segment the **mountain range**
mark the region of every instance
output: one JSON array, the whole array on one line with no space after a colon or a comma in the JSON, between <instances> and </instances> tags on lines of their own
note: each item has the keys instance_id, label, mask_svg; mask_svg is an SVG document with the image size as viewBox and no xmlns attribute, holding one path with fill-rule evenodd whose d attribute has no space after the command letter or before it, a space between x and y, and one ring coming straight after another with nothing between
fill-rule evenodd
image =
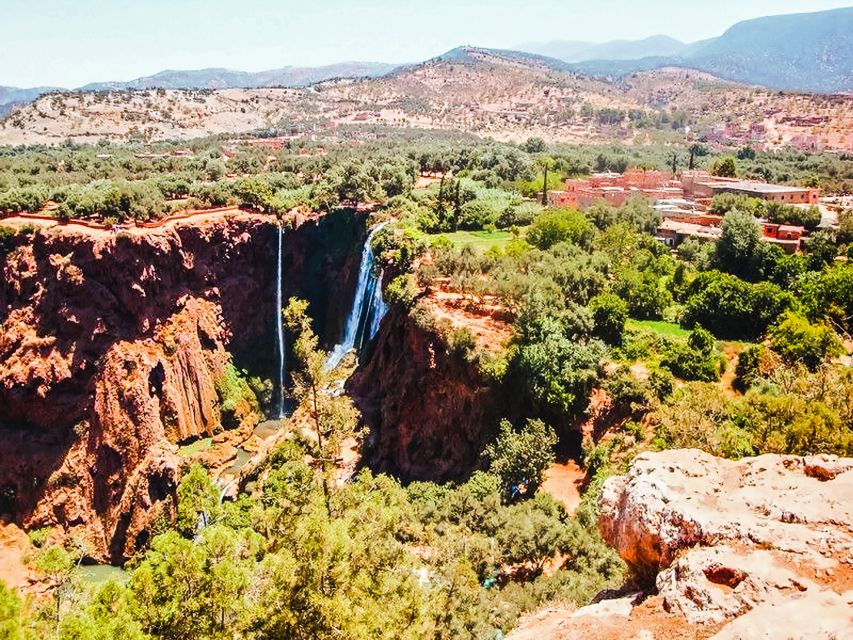
<instances>
[{"instance_id":1,"label":"mountain range","mask_svg":"<svg viewBox=\"0 0 853 640\"><path fill-rule=\"evenodd\" d=\"M58 89L53 87L19 88L14 87L0 86L0 118L19 105L31 102L40 96Z\"/></svg>"},{"instance_id":2,"label":"mountain range","mask_svg":"<svg viewBox=\"0 0 853 640\"><path fill-rule=\"evenodd\" d=\"M257 72L247 72L218 68L212 68L197 70L166 70L153 75L124 82L105 82L87 84L79 89L83 91L124 90L126 89L141 90L157 88L168 89L215 89L238 88L289 87L302 87L335 78L377 77L386 74L398 66L393 64L366 62L345 62L319 67L305 67L289 66L272 70Z\"/></svg>"},{"instance_id":3,"label":"mountain range","mask_svg":"<svg viewBox=\"0 0 853 640\"><path fill-rule=\"evenodd\" d=\"M853 7L828 11L759 18L738 23L716 38L687 44L669 36L659 35L635 41L619 40L600 44L577 41L556 41L519 45L514 52L494 50L496 54L512 54L520 59L537 62L555 70L617 80L633 73L667 67L679 67L702 71L723 79L780 90L823 93L853 93ZM261 72L248 72L217 68L194 70L169 70L132 80L91 83L77 89L82 92L133 89L212 89L284 87L303 87L336 78L379 78L399 69L413 66L368 62L347 62L319 67L287 67ZM20 88L0 86L0 117L46 93L66 90L54 87ZM450 62L461 62L474 48L459 47L435 59Z\"/></svg>"},{"instance_id":4,"label":"mountain range","mask_svg":"<svg viewBox=\"0 0 853 640\"><path fill-rule=\"evenodd\" d=\"M528 43L517 45L515 49L559 59L566 62L573 63L595 60L631 60L652 57L677 56L683 54L691 46L669 36L657 35L640 40L618 40L602 43L558 40L542 43Z\"/></svg>"},{"instance_id":5,"label":"mountain range","mask_svg":"<svg viewBox=\"0 0 853 640\"><path fill-rule=\"evenodd\" d=\"M621 77L634 72L674 66L700 70L724 79L781 90L824 93L853 92L853 7L819 12L774 16L739 22L719 37L686 45L665 35L634 42L616 42L599 45L589 45L570 41L527 45L525 50L551 56L572 64L576 72L598 76Z\"/></svg>"},{"instance_id":6,"label":"mountain range","mask_svg":"<svg viewBox=\"0 0 853 640\"><path fill-rule=\"evenodd\" d=\"M632 145L656 141L683 141L687 135L720 135L727 122L741 123L742 130L731 132L742 140L752 141L754 133L773 146L784 146L809 134L822 148L844 150L853 149L853 98L828 99L822 95L771 91L722 80L695 70L672 67L632 74L616 80L575 73L570 63L537 54L462 46L418 65L405 65L376 78L335 79L300 88L235 88L224 90L166 89L154 91L80 92L47 95L18 108L0 123L0 145L55 144L69 139L81 142L184 140L216 134L239 135L254 131L286 133L293 129L334 134L340 126L344 136L370 136L385 128L456 131L506 141L523 141L531 137L566 143L617 142ZM813 122L821 122L818 141ZM368 125L351 132L347 125Z\"/></svg>"}]
</instances>

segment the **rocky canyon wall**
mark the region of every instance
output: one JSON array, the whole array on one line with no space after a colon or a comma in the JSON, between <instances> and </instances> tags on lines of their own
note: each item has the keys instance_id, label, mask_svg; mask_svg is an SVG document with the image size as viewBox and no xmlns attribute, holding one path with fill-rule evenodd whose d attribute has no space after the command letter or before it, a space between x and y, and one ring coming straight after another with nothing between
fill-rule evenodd
<instances>
[{"instance_id":1,"label":"rocky canyon wall","mask_svg":"<svg viewBox=\"0 0 853 640\"><path fill-rule=\"evenodd\" d=\"M232 355L261 369L272 360L276 242L274 218L240 213L187 221L155 230L109 233L74 232L58 227L18 238L4 260L0 309L0 514L28 528L51 526L83 530L97 557L119 561L132 555L147 542L151 525L172 509L181 466L175 443L212 433L220 427L216 383ZM357 265L362 221L349 214L305 221L285 231L283 260L286 294L311 298L321 335L333 342Z\"/></svg>"},{"instance_id":2,"label":"rocky canyon wall","mask_svg":"<svg viewBox=\"0 0 853 640\"><path fill-rule=\"evenodd\" d=\"M392 310L384 320L367 359L350 380L347 387L371 432L365 453L366 460L376 469L393 473L406 480L444 480L462 478L474 469L487 434L486 429L500 418L497 399L476 365L448 351L445 341L435 330L422 327L402 309Z\"/></svg>"}]
</instances>

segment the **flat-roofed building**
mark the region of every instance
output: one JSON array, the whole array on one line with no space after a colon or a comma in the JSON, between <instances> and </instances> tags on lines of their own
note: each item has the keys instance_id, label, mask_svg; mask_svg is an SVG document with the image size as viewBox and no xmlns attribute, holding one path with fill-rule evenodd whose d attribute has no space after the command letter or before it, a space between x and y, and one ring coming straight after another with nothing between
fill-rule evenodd
<instances>
[{"instance_id":1,"label":"flat-roofed building","mask_svg":"<svg viewBox=\"0 0 853 640\"><path fill-rule=\"evenodd\" d=\"M716 242L722 235L722 229L718 227L709 226L670 219L666 219L662 221L657 230L657 239L673 249L678 247L682 242L688 238L694 238L703 242Z\"/></svg>"},{"instance_id":2,"label":"flat-roofed building","mask_svg":"<svg viewBox=\"0 0 853 640\"><path fill-rule=\"evenodd\" d=\"M817 205L819 201L819 190L815 189L777 185L748 181L731 181L706 183L714 195L722 193L729 193L789 204L812 204Z\"/></svg>"}]
</instances>

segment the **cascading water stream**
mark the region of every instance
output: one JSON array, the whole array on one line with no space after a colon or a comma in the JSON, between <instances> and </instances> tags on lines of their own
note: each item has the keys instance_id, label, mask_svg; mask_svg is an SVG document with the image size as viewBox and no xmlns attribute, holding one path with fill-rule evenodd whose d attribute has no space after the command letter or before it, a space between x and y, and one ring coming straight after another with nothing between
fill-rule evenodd
<instances>
[{"instance_id":1,"label":"cascading water stream","mask_svg":"<svg viewBox=\"0 0 853 640\"><path fill-rule=\"evenodd\" d=\"M368 340L372 340L378 331L381 321L388 311L388 307L383 297L381 284L383 280L384 271L380 271L377 279L377 283L374 289L374 294L372 300L370 323Z\"/></svg>"},{"instance_id":2,"label":"cascading water stream","mask_svg":"<svg viewBox=\"0 0 853 640\"><path fill-rule=\"evenodd\" d=\"M278 418L285 418L285 413L284 399L285 393L285 372L286 368L285 355L284 333L282 311L283 307L282 290L282 254L283 234L282 227L278 226L277 272L276 311L277 347L279 358L278 391L279 393Z\"/></svg>"},{"instance_id":3,"label":"cascading water stream","mask_svg":"<svg viewBox=\"0 0 853 640\"><path fill-rule=\"evenodd\" d=\"M352 305L347 320L342 342L335 346L326 363L327 370L334 369L348 352L354 349L360 351L364 344L374 337L382 318L387 310L387 306L382 298L381 275L374 274L375 257L372 248L373 236L388 223L384 222L374 228L367 237L362 253L358 277Z\"/></svg>"}]
</instances>

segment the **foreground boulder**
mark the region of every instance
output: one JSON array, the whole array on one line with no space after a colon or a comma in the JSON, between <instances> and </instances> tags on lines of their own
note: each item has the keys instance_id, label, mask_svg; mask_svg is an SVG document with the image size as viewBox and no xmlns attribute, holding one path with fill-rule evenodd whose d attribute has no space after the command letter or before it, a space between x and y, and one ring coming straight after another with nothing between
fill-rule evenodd
<instances>
[{"instance_id":1,"label":"foreground boulder","mask_svg":"<svg viewBox=\"0 0 853 640\"><path fill-rule=\"evenodd\" d=\"M659 593L655 601L668 613L682 615L690 625L704 626L716 638L814 638L853 637L853 490L853 459L767 455L738 461L720 459L694 449L641 454L634 462L628 474L607 479L600 500L599 526L604 537L647 585L654 585Z\"/></svg>"}]
</instances>

